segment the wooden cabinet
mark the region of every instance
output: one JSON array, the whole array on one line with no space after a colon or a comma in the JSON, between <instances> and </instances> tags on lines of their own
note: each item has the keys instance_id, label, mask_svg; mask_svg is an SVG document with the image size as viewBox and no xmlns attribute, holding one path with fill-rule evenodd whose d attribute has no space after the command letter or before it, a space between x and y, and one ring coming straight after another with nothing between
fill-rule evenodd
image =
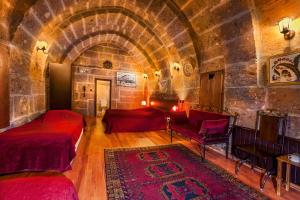
<instances>
[{"instance_id":1,"label":"wooden cabinet","mask_svg":"<svg viewBox=\"0 0 300 200\"><path fill-rule=\"evenodd\" d=\"M71 109L71 97L72 93L71 80L71 67L68 65L62 64L52 63L48 65L50 66L49 67L50 85L49 90L50 95L49 100L49 105L50 109Z\"/></svg>"},{"instance_id":2,"label":"wooden cabinet","mask_svg":"<svg viewBox=\"0 0 300 200\"><path fill-rule=\"evenodd\" d=\"M0 58L1 56L0 65L0 81L1 85L0 90L0 128L4 128L8 126L9 126L10 113L10 107L9 102L10 104L9 89L9 71L8 73L9 62L8 57L9 59L9 52L8 47L0 43Z\"/></svg>"}]
</instances>

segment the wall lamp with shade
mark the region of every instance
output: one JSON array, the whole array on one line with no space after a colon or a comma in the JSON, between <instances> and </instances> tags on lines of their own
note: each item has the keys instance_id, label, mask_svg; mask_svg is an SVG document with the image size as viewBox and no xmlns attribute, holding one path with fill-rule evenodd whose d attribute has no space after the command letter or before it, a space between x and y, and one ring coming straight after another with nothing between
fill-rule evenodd
<instances>
[{"instance_id":1,"label":"wall lamp with shade","mask_svg":"<svg viewBox=\"0 0 300 200\"><path fill-rule=\"evenodd\" d=\"M154 101L150 101L150 105L153 106L155 105L155 102Z\"/></svg>"},{"instance_id":2,"label":"wall lamp with shade","mask_svg":"<svg viewBox=\"0 0 300 200\"><path fill-rule=\"evenodd\" d=\"M177 71L181 70L180 69L180 64L176 62L173 64L173 69Z\"/></svg>"},{"instance_id":3,"label":"wall lamp with shade","mask_svg":"<svg viewBox=\"0 0 300 200\"><path fill-rule=\"evenodd\" d=\"M155 75L158 79L160 76L160 71L155 71Z\"/></svg>"},{"instance_id":4,"label":"wall lamp with shade","mask_svg":"<svg viewBox=\"0 0 300 200\"><path fill-rule=\"evenodd\" d=\"M36 48L37 53L38 51L42 51L43 53L47 54L46 49L47 51L48 43L45 41L37 41Z\"/></svg>"},{"instance_id":5,"label":"wall lamp with shade","mask_svg":"<svg viewBox=\"0 0 300 200\"><path fill-rule=\"evenodd\" d=\"M143 76L144 79L148 79L148 75L144 73Z\"/></svg>"},{"instance_id":6,"label":"wall lamp with shade","mask_svg":"<svg viewBox=\"0 0 300 200\"><path fill-rule=\"evenodd\" d=\"M148 103L144 100L142 100L141 103L142 106L146 106L147 104Z\"/></svg>"},{"instance_id":7,"label":"wall lamp with shade","mask_svg":"<svg viewBox=\"0 0 300 200\"><path fill-rule=\"evenodd\" d=\"M284 38L287 40L288 40L292 39L295 35L295 31L291 29L291 27L292 19L288 17L284 18L278 22L278 25L280 33L284 34Z\"/></svg>"}]
</instances>

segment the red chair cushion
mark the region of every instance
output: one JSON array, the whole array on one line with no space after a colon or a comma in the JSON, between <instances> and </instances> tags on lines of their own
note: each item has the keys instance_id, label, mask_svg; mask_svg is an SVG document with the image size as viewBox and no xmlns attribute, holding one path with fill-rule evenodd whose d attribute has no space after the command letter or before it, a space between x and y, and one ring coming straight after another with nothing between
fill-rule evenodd
<instances>
[{"instance_id":1,"label":"red chair cushion","mask_svg":"<svg viewBox=\"0 0 300 200\"><path fill-rule=\"evenodd\" d=\"M205 120L213 120L228 119L229 121L230 116L218 113L209 112L196 110L190 110L189 113L189 120L192 125L196 127L199 131L202 125L202 122Z\"/></svg>"},{"instance_id":2,"label":"red chair cushion","mask_svg":"<svg viewBox=\"0 0 300 200\"><path fill-rule=\"evenodd\" d=\"M187 115L185 111L181 111L183 112L171 112L170 115L172 122L173 122L177 124L187 123L189 120L188 121Z\"/></svg>"},{"instance_id":3,"label":"red chair cushion","mask_svg":"<svg viewBox=\"0 0 300 200\"><path fill-rule=\"evenodd\" d=\"M221 119L217 120L204 120L202 123L202 125L200 130L200 134L201 134L205 133L209 135L216 134L225 134L229 124L229 120L227 119Z\"/></svg>"}]
</instances>

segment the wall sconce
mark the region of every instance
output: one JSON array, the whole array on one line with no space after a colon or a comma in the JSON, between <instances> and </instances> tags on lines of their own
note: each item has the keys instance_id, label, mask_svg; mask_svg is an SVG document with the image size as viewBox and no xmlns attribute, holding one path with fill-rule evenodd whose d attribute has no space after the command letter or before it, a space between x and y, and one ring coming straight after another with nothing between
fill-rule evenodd
<instances>
[{"instance_id":1,"label":"wall sconce","mask_svg":"<svg viewBox=\"0 0 300 200\"><path fill-rule=\"evenodd\" d=\"M36 48L37 53L38 51L42 51L43 53L47 54L46 49L47 51L48 43L45 41L37 41Z\"/></svg>"},{"instance_id":2,"label":"wall sconce","mask_svg":"<svg viewBox=\"0 0 300 200\"><path fill-rule=\"evenodd\" d=\"M147 104L148 103L144 100L142 100L141 103L142 106L146 106Z\"/></svg>"},{"instance_id":3,"label":"wall sconce","mask_svg":"<svg viewBox=\"0 0 300 200\"><path fill-rule=\"evenodd\" d=\"M151 106L154 106L155 104L154 100L153 102L152 100L150 103Z\"/></svg>"},{"instance_id":4,"label":"wall sconce","mask_svg":"<svg viewBox=\"0 0 300 200\"><path fill-rule=\"evenodd\" d=\"M159 71L155 71L155 76L159 78L160 76L160 72Z\"/></svg>"},{"instance_id":5,"label":"wall sconce","mask_svg":"<svg viewBox=\"0 0 300 200\"><path fill-rule=\"evenodd\" d=\"M148 79L148 75L144 73L143 76L144 79Z\"/></svg>"},{"instance_id":6,"label":"wall sconce","mask_svg":"<svg viewBox=\"0 0 300 200\"><path fill-rule=\"evenodd\" d=\"M173 69L177 71L181 70L180 69L180 64L176 62L173 64Z\"/></svg>"},{"instance_id":7,"label":"wall sconce","mask_svg":"<svg viewBox=\"0 0 300 200\"><path fill-rule=\"evenodd\" d=\"M292 19L287 17L285 18L283 18L280 22L279 20L278 25L280 33L284 34L284 38L287 40L288 40L292 39L295 35L295 31L290 29L292 28L291 27Z\"/></svg>"}]
</instances>

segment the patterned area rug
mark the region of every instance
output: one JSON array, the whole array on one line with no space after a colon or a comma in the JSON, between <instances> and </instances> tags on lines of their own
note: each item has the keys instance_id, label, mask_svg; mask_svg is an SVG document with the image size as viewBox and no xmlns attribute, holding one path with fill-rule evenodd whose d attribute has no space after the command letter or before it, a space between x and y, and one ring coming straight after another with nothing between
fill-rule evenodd
<instances>
[{"instance_id":1,"label":"patterned area rug","mask_svg":"<svg viewBox=\"0 0 300 200\"><path fill-rule=\"evenodd\" d=\"M156 200L165 199L169 200L212 199L228 199L232 200L251 199L268 199L260 193L242 183L222 169L207 161L202 162L200 157L187 148L180 144L154 147L119 149L105 149L105 164L107 193L108 199L115 200L115 199Z\"/></svg>"}]
</instances>

